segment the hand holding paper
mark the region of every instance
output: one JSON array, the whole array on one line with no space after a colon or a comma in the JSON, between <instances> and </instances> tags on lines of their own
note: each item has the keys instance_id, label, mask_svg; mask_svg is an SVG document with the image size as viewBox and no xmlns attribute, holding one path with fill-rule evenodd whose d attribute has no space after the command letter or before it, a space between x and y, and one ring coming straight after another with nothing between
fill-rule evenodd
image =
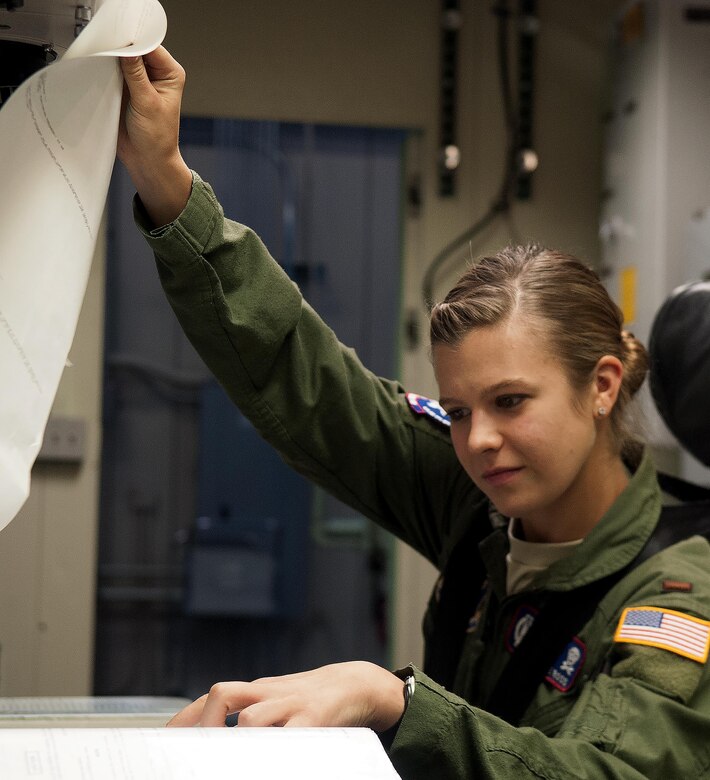
<instances>
[{"instance_id":1,"label":"hand holding paper","mask_svg":"<svg viewBox=\"0 0 710 780\"><path fill-rule=\"evenodd\" d=\"M118 140L118 155L128 170L145 208L156 226L162 226L174 220L184 208L190 193L192 176L182 158L178 146L180 107L185 78L184 68L161 46L143 58L122 59L121 64L129 95L125 102Z\"/></svg>"}]
</instances>

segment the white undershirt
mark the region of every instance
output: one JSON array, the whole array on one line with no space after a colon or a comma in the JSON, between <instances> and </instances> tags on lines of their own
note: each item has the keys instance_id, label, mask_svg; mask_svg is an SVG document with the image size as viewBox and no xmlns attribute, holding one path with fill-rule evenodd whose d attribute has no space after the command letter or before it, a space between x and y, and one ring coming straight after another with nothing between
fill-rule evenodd
<instances>
[{"instance_id":1,"label":"white undershirt","mask_svg":"<svg viewBox=\"0 0 710 780\"><path fill-rule=\"evenodd\" d=\"M536 575L546 569L552 564L570 555L583 539L557 543L541 543L529 542L522 539L522 530L517 519L511 519L508 525L508 536L510 544L510 550L506 557L507 570L506 589L509 595L525 590L533 581Z\"/></svg>"}]
</instances>

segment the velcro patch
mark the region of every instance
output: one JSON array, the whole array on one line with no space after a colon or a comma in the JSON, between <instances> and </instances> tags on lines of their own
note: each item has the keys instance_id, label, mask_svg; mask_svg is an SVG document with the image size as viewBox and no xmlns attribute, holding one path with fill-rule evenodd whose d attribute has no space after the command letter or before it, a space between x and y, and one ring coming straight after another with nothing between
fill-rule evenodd
<instances>
[{"instance_id":1,"label":"velcro patch","mask_svg":"<svg viewBox=\"0 0 710 780\"><path fill-rule=\"evenodd\" d=\"M687 581L683 581L668 579L664 579L662 583L662 590L665 592L692 592L693 588L693 584Z\"/></svg>"},{"instance_id":2,"label":"velcro patch","mask_svg":"<svg viewBox=\"0 0 710 780\"><path fill-rule=\"evenodd\" d=\"M450 419L444 410L437 401L412 393L406 393L406 399L410 407L415 413L426 415L443 425L448 426L452 425Z\"/></svg>"},{"instance_id":3,"label":"velcro patch","mask_svg":"<svg viewBox=\"0 0 710 780\"><path fill-rule=\"evenodd\" d=\"M586 656L586 648L582 641L575 636L568 644L549 670L545 678L549 683L562 692L566 692L570 690L584 664Z\"/></svg>"},{"instance_id":4,"label":"velcro patch","mask_svg":"<svg viewBox=\"0 0 710 780\"><path fill-rule=\"evenodd\" d=\"M710 650L710 622L673 610L654 607L639 606L625 609L622 614L614 636L614 641L620 643L629 643L661 648L701 663L707 661Z\"/></svg>"},{"instance_id":5,"label":"velcro patch","mask_svg":"<svg viewBox=\"0 0 710 780\"><path fill-rule=\"evenodd\" d=\"M505 646L509 653L513 653L518 646L522 641L534 622L539 610L534 607L526 605L521 605L516 611L507 630L505 640Z\"/></svg>"}]
</instances>

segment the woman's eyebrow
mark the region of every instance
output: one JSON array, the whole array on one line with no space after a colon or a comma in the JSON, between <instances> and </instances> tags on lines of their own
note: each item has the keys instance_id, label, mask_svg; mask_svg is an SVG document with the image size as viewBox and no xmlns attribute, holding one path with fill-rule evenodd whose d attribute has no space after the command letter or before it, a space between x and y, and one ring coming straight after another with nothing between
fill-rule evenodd
<instances>
[{"instance_id":1,"label":"woman's eyebrow","mask_svg":"<svg viewBox=\"0 0 710 780\"><path fill-rule=\"evenodd\" d=\"M484 396L489 395L493 395L503 390L512 388L519 389L521 385L528 387L529 383L521 377L502 380L481 390L480 394ZM439 397L439 403L441 406L452 405L460 405L464 402L458 399L446 396Z\"/></svg>"},{"instance_id":2,"label":"woman's eyebrow","mask_svg":"<svg viewBox=\"0 0 710 780\"><path fill-rule=\"evenodd\" d=\"M528 386L529 383L521 377L512 378L503 380L490 386L483 391L484 393L491 394L513 387L518 387L522 385Z\"/></svg>"}]
</instances>

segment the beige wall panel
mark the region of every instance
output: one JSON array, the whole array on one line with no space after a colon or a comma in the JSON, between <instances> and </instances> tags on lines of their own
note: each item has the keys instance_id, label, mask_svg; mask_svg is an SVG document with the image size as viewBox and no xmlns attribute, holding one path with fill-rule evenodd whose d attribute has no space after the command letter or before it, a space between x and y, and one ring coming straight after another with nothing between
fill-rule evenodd
<instances>
[{"instance_id":1,"label":"beige wall panel","mask_svg":"<svg viewBox=\"0 0 710 780\"><path fill-rule=\"evenodd\" d=\"M26 695L35 690L36 671L38 664L36 641L38 608L42 562L41 531L42 506L44 497L42 487L32 490L25 504L13 521L0 532L0 696Z\"/></svg>"},{"instance_id":2,"label":"beige wall panel","mask_svg":"<svg viewBox=\"0 0 710 780\"><path fill-rule=\"evenodd\" d=\"M104 244L99 242L74 341L69 356L71 366L65 369L52 412L57 415L80 418L86 422L86 442L84 459L79 466L37 463L33 469L30 496L19 514L0 534L0 696L55 695L88 695L92 684L100 441L104 289Z\"/></svg>"},{"instance_id":3,"label":"beige wall panel","mask_svg":"<svg viewBox=\"0 0 710 780\"><path fill-rule=\"evenodd\" d=\"M188 114L320 122L409 126L419 124L424 116L433 116L437 98L437 70L430 66L438 61L437 4L426 0L331 2L324 0L245 2L191 2L187 0L164 0L168 20L167 45L188 71L189 85L183 107Z\"/></svg>"}]
</instances>

